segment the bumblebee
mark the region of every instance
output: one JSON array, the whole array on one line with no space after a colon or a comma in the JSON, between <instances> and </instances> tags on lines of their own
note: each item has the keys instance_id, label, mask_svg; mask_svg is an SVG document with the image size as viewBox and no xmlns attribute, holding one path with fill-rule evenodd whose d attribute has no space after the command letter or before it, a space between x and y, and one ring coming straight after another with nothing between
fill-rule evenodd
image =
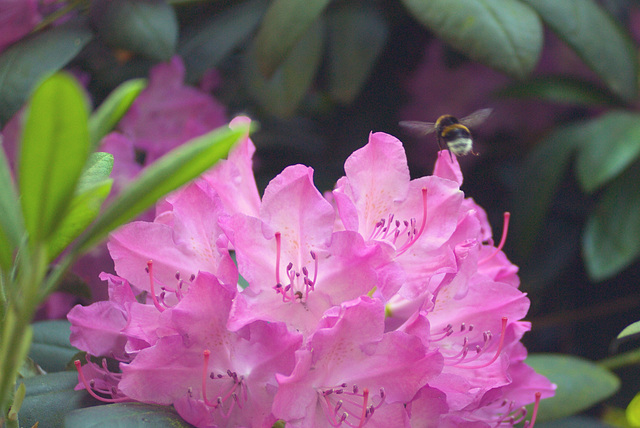
<instances>
[{"instance_id":1,"label":"bumblebee","mask_svg":"<svg viewBox=\"0 0 640 428\"><path fill-rule=\"evenodd\" d=\"M450 155L452 153L459 157L471 153L478 156L473 150L472 136L469 128L478 125L486 120L493 110L488 108L479 110L459 120L455 117L451 115L443 115L438 118L435 123L431 122L411 121L403 121L398 124L418 136L424 136L435 131L439 148L443 151L443 142L445 143Z\"/></svg>"}]
</instances>

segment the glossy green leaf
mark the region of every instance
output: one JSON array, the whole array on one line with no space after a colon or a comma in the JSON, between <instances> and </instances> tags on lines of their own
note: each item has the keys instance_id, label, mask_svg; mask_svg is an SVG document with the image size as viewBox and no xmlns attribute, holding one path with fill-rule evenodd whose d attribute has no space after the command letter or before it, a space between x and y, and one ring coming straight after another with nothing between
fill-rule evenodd
<instances>
[{"instance_id":1,"label":"glossy green leaf","mask_svg":"<svg viewBox=\"0 0 640 428\"><path fill-rule=\"evenodd\" d=\"M535 148L529 155L522 170L515 199L512 220L514 235L518 237L519 241L515 248L522 252L521 257L525 257L533 246L553 198L564 176L576 146L583 139L580 131L583 127L581 123L558 129L537 144Z\"/></svg>"},{"instance_id":2,"label":"glossy green leaf","mask_svg":"<svg viewBox=\"0 0 640 428\"><path fill-rule=\"evenodd\" d=\"M300 46L302 38L308 38L313 23L318 21L325 7L329 4L328 0L303 1L295 0L274 0L269 7L265 15L255 40L255 53L258 68L262 74L268 78L272 78L277 69L281 68L287 59L294 55L293 50Z\"/></svg>"},{"instance_id":3,"label":"glossy green leaf","mask_svg":"<svg viewBox=\"0 0 640 428\"><path fill-rule=\"evenodd\" d=\"M637 73L637 54L629 35L594 0L523 0L537 11L546 23L581 56L585 63L603 78L607 85L624 100L634 100L638 92Z\"/></svg>"},{"instance_id":4,"label":"glossy green leaf","mask_svg":"<svg viewBox=\"0 0 640 428\"><path fill-rule=\"evenodd\" d=\"M57 372L64 371L66 367L78 350L72 346L69 341L70 335L70 323L66 320L54 320L37 322L33 324L33 337L31 347L29 351L29 357L47 372Z\"/></svg>"},{"instance_id":5,"label":"glossy green leaf","mask_svg":"<svg viewBox=\"0 0 640 428\"><path fill-rule=\"evenodd\" d=\"M582 253L589 276L595 281L603 280L611 277L618 273L635 261L640 255L640 194L637 183L640 183L640 163L636 163L611 183L605 190L594 211L588 219L583 235Z\"/></svg>"},{"instance_id":6,"label":"glossy green leaf","mask_svg":"<svg viewBox=\"0 0 640 428\"><path fill-rule=\"evenodd\" d=\"M120 403L86 408L73 411L65 418L65 428L127 428L150 427L163 427L186 428L191 426L182 419L172 407L168 406L162 406L139 403Z\"/></svg>"},{"instance_id":7,"label":"glossy green leaf","mask_svg":"<svg viewBox=\"0 0 640 428\"><path fill-rule=\"evenodd\" d=\"M195 82L202 76L204 72L215 66L254 32L264 14L268 3L264 0L250 0L232 6L223 12L213 15L210 19L203 23L187 26L181 33L177 51L184 61L186 70L185 80L189 82Z\"/></svg>"},{"instance_id":8,"label":"glossy green leaf","mask_svg":"<svg viewBox=\"0 0 640 428\"><path fill-rule=\"evenodd\" d=\"M95 149L103 137L112 130L128 110L131 105L136 98L145 87L147 83L146 79L133 79L123 83L113 90L105 100L91 115L89 119L89 130L91 147Z\"/></svg>"},{"instance_id":9,"label":"glossy green leaf","mask_svg":"<svg viewBox=\"0 0 640 428\"><path fill-rule=\"evenodd\" d=\"M1 144L2 138L0 135L0 189L3 189L0 193L0 266L4 269L9 269L13 258L13 254L15 250L20 244L21 239L24 233L24 226L23 221L19 207L19 200L10 168L4 149Z\"/></svg>"},{"instance_id":10,"label":"glossy green leaf","mask_svg":"<svg viewBox=\"0 0 640 428\"><path fill-rule=\"evenodd\" d=\"M159 198L183 185L201 174L226 155L232 146L248 133L248 128L244 126L238 126L233 129L222 127L190 141L175 149L145 169L140 176L123 191L105 210L99 217L86 234L81 237L77 245L83 253L101 240L111 231L136 217L154 204Z\"/></svg>"},{"instance_id":11,"label":"glossy green leaf","mask_svg":"<svg viewBox=\"0 0 640 428\"><path fill-rule=\"evenodd\" d=\"M365 4L345 4L327 14L329 69L329 92L333 99L345 104L352 102L360 92L378 58L385 46L388 35L388 25L379 9L373 5L369 6Z\"/></svg>"},{"instance_id":12,"label":"glossy green leaf","mask_svg":"<svg viewBox=\"0 0 640 428\"><path fill-rule=\"evenodd\" d=\"M539 18L535 11L518 0L458 0L454 2L447 0L401 0L415 18L448 44L473 59L516 77L523 78L535 67L541 52L543 41L543 28Z\"/></svg>"},{"instance_id":13,"label":"glossy green leaf","mask_svg":"<svg viewBox=\"0 0 640 428\"><path fill-rule=\"evenodd\" d=\"M72 22L67 24L56 26L31 37L25 39L10 47L0 55L0 127L4 125L20 108L25 102L35 86L46 76L60 69L73 59L92 38L92 34L87 26Z\"/></svg>"},{"instance_id":14,"label":"glossy green leaf","mask_svg":"<svg viewBox=\"0 0 640 428\"><path fill-rule=\"evenodd\" d=\"M613 106L618 104L618 100L608 92L602 88L590 82L563 76L547 76L515 82L496 92L496 96L526 99L535 99L565 104L583 106Z\"/></svg>"},{"instance_id":15,"label":"glossy green leaf","mask_svg":"<svg viewBox=\"0 0 640 428\"><path fill-rule=\"evenodd\" d=\"M65 416L72 410L99 404L96 400L90 397L84 390L74 391L73 389L78 383L78 376L75 372L61 372L32 377L24 380L26 388L26 397L19 415L21 427L32 427L37 421L40 427L62 427Z\"/></svg>"},{"instance_id":16,"label":"glossy green leaf","mask_svg":"<svg viewBox=\"0 0 640 428\"><path fill-rule=\"evenodd\" d=\"M538 373L544 376L557 385L555 396L541 401L537 420L541 422L558 419L576 414L613 395L618 389L620 385L619 379L610 371L588 360L574 356L557 354L532 354L524 361Z\"/></svg>"},{"instance_id":17,"label":"glossy green leaf","mask_svg":"<svg viewBox=\"0 0 640 428\"><path fill-rule=\"evenodd\" d=\"M77 82L68 74L58 73L44 81L36 90L29 104L22 139L19 163L19 186L25 225L32 242L43 241L56 232L57 227L66 212L89 153L89 138L87 122L89 111L84 92Z\"/></svg>"},{"instance_id":18,"label":"glossy green leaf","mask_svg":"<svg viewBox=\"0 0 640 428\"><path fill-rule=\"evenodd\" d=\"M593 192L614 178L638 158L640 154L640 114L623 111L614 111L589 122L585 124L584 135L584 140L580 143L578 155L576 162L576 173L580 184L585 192Z\"/></svg>"},{"instance_id":19,"label":"glossy green leaf","mask_svg":"<svg viewBox=\"0 0 640 428\"><path fill-rule=\"evenodd\" d=\"M316 74L322 56L323 28L321 21L316 21L291 51L289 55L270 79L265 79L260 71L251 52L246 56L246 63L243 69L245 82L251 93L268 113L280 117L288 117L293 114L307 92Z\"/></svg>"},{"instance_id":20,"label":"glossy green leaf","mask_svg":"<svg viewBox=\"0 0 640 428\"><path fill-rule=\"evenodd\" d=\"M90 17L92 22L100 37L110 46L134 52L153 60L167 61L174 55L178 37L178 22L173 8L165 0L96 0L91 3Z\"/></svg>"}]
</instances>

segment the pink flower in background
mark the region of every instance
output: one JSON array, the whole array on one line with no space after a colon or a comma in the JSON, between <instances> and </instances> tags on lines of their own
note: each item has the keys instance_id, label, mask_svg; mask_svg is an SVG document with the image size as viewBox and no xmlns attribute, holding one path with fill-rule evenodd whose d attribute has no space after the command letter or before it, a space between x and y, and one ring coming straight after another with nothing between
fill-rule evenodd
<instances>
[{"instance_id":1,"label":"pink flower in background","mask_svg":"<svg viewBox=\"0 0 640 428\"><path fill-rule=\"evenodd\" d=\"M113 233L109 245L119 275L129 281L134 292L146 291L142 304L132 301L128 283L117 277L105 276L116 290L109 302L100 302L86 308L76 307L70 314L73 345L92 353L119 356L121 373L110 374L91 362L85 374L100 377L114 398L173 405L186 420L197 426L270 426L278 419L293 427L358 426L491 426L515 423L524 417L522 410L539 392L542 398L552 396L555 387L525 364L526 351L520 340L531 325L523 320L530 302L518 288L517 269L494 243L485 212L459 190L463 177L456 159L441 151L432 176L410 180L403 144L392 136L372 133L368 144L350 156L329 203L314 186L312 169L301 165L289 166L268 185L262 200L256 199L255 183L248 172L253 147L246 140L220 169L171 195L159 204L155 222L134 222ZM91 338L104 336L107 347L98 347ZM249 283L244 290L237 285L238 273ZM229 256L235 252L238 272Z\"/></svg>"},{"instance_id":2,"label":"pink flower in background","mask_svg":"<svg viewBox=\"0 0 640 428\"><path fill-rule=\"evenodd\" d=\"M0 32L0 52L4 51L10 45L27 35L42 19L42 17L38 9L38 2L35 0L0 0L0 28L3 28Z\"/></svg>"},{"instance_id":3,"label":"pink flower in background","mask_svg":"<svg viewBox=\"0 0 640 428\"><path fill-rule=\"evenodd\" d=\"M151 69L148 86L138 97L118 125L118 130L133 142L134 147L145 152L145 166L177 146L193 138L204 134L226 123L227 121L225 108L208 94L184 84L185 69L182 59L176 55L170 62L157 65Z\"/></svg>"}]
</instances>

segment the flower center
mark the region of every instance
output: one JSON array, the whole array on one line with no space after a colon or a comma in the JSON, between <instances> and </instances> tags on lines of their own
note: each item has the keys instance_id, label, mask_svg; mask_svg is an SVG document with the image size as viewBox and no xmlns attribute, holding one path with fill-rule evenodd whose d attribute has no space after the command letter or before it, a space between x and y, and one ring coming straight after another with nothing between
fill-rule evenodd
<instances>
[{"instance_id":1,"label":"flower center","mask_svg":"<svg viewBox=\"0 0 640 428\"><path fill-rule=\"evenodd\" d=\"M395 219L395 214L391 213L386 219L382 218L376 224L368 240L386 240L395 246L397 250L396 256L403 254L417 241L424 231L426 225L427 213L427 188L422 188L422 217L419 229L418 228L418 220L414 217L407 220L401 220Z\"/></svg>"},{"instance_id":2,"label":"flower center","mask_svg":"<svg viewBox=\"0 0 640 428\"><path fill-rule=\"evenodd\" d=\"M384 403L386 394L384 388L380 388L378 396L371 396L368 388L361 389L354 383L350 389L347 383L343 383L337 386L321 388L317 391L320 395L320 402L330 425L334 427L338 427L344 424L350 427L363 427L371 418L376 410ZM379 402L374 405L374 401Z\"/></svg>"},{"instance_id":3,"label":"flower center","mask_svg":"<svg viewBox=\"0 0 640 428\"><path fill-rule=\"evenodd\" d=\"M243 376L240 376L234 371L227 369L225 374L219 373L209 372L208 368L210 356L210 352L208 349L203 351L202 390L202 397L205 405L221 413L224 418L228 418L235 407L242 408L248 399L248 394L245 382ZM207 383L211 384L210 379L215 384L215 388L218 393L217 397L213 401L207 397Z\"/></svg>"},{"instance_id":4,"label":"flower center","mask_svg":"<svg viewBox=\"0 0 640 428\"><path fill-rule=\"evenodd\" d=\"M508 318L503 316L502 321L500 337L493 357L487 362L474 365L467 365L485 355L492 348L495 341L491 331L486 331L482 333L482 340L470 340L469 335L474 329L473 324L467 327L465 323L461 324L459 329L455 330L451 324L447 325L442 331L431 336L431 342L439 342L447 338L463 337L458 353L447 355L443 354L445 361L444 365L467 369L480 369L488 366L497 360L503 348L505 334Z\"/></svg>"},{"instance_id":5,"label":"flower center","mask_svg":"<svg viewBox=\"0 0 640 428\"><path fill-rule=\"evenodd\" d=\"M149 276L150 286L150 296L155 307L161 312L170 306L167 301L168 296L174 296L177 301L181 300L184 294L183 293L184 289L195 280L195 276L193 273L188 280L182 279L179 270L174 274L177 282L175 286L171 286L161 283L158 279L154 277L153 270L153 260L148 260L145 270ZM160 294L156 296L155 286L156 282L160 287Z\"/></svg>"},{"instance_id":6,"label":"flower center","mask_svg":"<svg viewBox=\"0 0 640 428\"><path fill-rule=\"evenodd\" d=\"M315 252L310 251L310 256L314 263L313 279L310 275L308 268L304 265L300 271L295 270L292 262L288 263L285 273L286 279L282 283L280 274L281 254L281 232L275 232L276 248L276 257L275 276L276 284L273 288L277 294L281 294L283 302L299 301L304 302L308 301L309 293L315 289L318 271L318 258Z\"/></svg>"}]
</instances>

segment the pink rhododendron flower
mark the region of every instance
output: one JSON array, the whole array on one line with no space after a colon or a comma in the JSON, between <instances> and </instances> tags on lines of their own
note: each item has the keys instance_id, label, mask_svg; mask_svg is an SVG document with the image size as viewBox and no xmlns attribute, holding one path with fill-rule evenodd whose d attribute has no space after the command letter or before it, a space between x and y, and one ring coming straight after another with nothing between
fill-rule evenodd
<instances>
[{"instance_id":1,"label":"pink rhododendron flower","mask_svg":"<svg viewBox=\"0 0 640 428\"><path fill-rule=\"evenodd\" d=\"M185 68L180 56L175 56L170 62L156 65L150 72L148 87L140 94L118 125L119 131L132 140L135 147L145 151L147 164L160 157L177 146L193 138L204 134L226 123L226 115L225 108L209 95L197 89L184 85Z\"/></svg>"},{"instance_id":2,"label":"pink rhododendron flower","mask_svg":"<svg viewBox=\"0 0 640 428\"><path fill-rule=\"evenodd\" d=\"M496 248L485 212L459 190L463 177L456 159L441 151L432 176L410 180L403 145L396 138L380 133L372 134L367 145L350 156L333 193L326 198L313 186L313 169L300 165L289 166L268 185L261 201L249 172L252 149L249 140L218 169L161 201L155 222L133 222L113 234L108 245L119 277L103 275L110 283L111 300L71 311L72 344L91 353L118 358L121 373L106 373L106 367L91 363L81 370L82 385L91 389L85 377L100 377L95 389L112 399L173 405L184 419L197 426L271 427L278 419L293 427L361 426L440 427L513 425L524 418L524 405L552 395L556 387L525 364L526 350L519 340L531 326L522 320L529 308L529 300L518 288L517 269L502 252L508 222ZM238 272L249 283L245 289L238 286ZM145 292L136 301L131 290ZM235 252L237 267L232 261L230 252Z\"/></svg>"}]
</instances>

